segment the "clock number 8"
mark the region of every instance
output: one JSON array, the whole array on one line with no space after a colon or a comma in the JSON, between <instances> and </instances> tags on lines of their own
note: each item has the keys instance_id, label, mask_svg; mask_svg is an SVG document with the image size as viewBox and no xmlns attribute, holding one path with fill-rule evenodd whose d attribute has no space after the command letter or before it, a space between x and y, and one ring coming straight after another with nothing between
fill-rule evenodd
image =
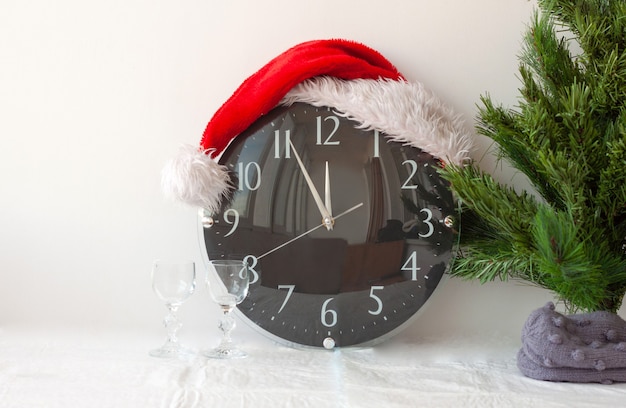
<instances>
[{"instance_id":1,"label":"clock number 8","mask_svg":"<svg viewBox=\"0 0 626 408\"><path fill-rule=\"evenodd\" d=\"M248 264L248 270L250 274L249 284L253 284L257 282L259 278L258 272L254 269L256 266L258 262L258 260L255 256L251 255L247 255L247 256L243 258L243 262L247 264Z\"/></svg>"}]
</instances>

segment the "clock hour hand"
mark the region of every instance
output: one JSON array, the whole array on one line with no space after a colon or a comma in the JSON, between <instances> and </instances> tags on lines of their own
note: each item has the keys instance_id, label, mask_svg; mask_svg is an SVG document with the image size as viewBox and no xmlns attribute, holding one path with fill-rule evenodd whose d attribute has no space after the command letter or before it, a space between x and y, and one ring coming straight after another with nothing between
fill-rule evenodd
<instances>
[{"instance_id":1,"label":"clock hour hand","mask_svg":"<svg viewBox=\"0 0 626 408\"><path fill-rule=\"evenodd\" d=\"M321 198L317 190L314 185L312 180L292 142L289 140L290 147L292 152L293 152L307 184L322 217L323 224L328 230L332 230L333 225L334 221L330 212L323 203Z\"/></svg>"},{"instance_id":2,"label":"clock hour hand","mask_svg":"<svg viewBox=\"0 0 626 408\"><path fill-rule=\"evenodd\" d=\"M330 183L329 168L328 161L326 161L325 172L325 207L330 215L332 218L331 192L330 194Z\"/></svg>"}]
</instances>

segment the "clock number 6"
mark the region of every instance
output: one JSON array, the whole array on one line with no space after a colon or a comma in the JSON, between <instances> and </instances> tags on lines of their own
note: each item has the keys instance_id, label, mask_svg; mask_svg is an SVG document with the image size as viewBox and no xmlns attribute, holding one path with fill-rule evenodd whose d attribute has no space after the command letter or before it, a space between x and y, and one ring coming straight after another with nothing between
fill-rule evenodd
<instances>
[{"instance_id":1,"label":"clock number 6","mask_svg":"<svg viewBox=\"0 0 626 408\"><path fill-rule=\"evenodd\" d=\"M335 298L329 298L323 303L321 311L321 320L322 324L326 327L334 327L337 323L337 312L331 309L327 309L328 304ZM330 315L330 320L329 318Z\"/></svg>"}]
</instances>

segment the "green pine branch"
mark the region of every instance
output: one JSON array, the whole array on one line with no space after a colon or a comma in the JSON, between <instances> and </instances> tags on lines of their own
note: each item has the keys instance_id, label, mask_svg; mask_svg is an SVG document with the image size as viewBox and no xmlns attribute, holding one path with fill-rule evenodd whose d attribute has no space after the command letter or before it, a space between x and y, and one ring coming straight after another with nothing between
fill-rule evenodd
<instances>
[{"instance_id":1,"label":"green pine branch","mask_svg":"<svg viewBox=\"0 0 626 408\"><path fill-rule=\"evenodd\" d=\"M482 96L477 115L477 132L494 140L499 158L508 162L527 177L539 197L500 185L473 163L465 167L448 166L441 171L463 203L461 242L464 250L451 271L455 275L484 282L514 277L551 290L572 309L617 311L626 289L626 2L603 0L538 0L539 11L532 16L521 53L519 70L521 82L519 105L512 109L497 105L488 95Z\"/></svg>"}]
</instances>

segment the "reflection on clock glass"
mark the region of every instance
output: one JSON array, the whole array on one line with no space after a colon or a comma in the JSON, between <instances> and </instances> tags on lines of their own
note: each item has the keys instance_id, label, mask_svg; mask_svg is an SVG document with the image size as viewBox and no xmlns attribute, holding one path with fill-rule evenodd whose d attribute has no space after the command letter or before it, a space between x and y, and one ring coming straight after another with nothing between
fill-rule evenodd
<instances>
[{"instance_id":1,"label":"reflection on clock glass","mask_svg":"<svg viewBox=\"0 0 626 408\"><path fill-rule=\"evenodd\" d=\"M343 117L332 109L300 103L278 108L263 117L233 141L219 161L229 169L233 182L232 191L219 213L203 215L203 237L209 259L243 257L251 268L250 294L238 308L246 319L274 337L290 343L322 347L325 339L330 338L335 347L377 342L409 320L425 303L446 271L453 255L457 236L455 229L456 205L447 183L437 173L438 160L419 149L389 141L377 131L359 129L357 123Z\"/></svg>"}]
</instances>

